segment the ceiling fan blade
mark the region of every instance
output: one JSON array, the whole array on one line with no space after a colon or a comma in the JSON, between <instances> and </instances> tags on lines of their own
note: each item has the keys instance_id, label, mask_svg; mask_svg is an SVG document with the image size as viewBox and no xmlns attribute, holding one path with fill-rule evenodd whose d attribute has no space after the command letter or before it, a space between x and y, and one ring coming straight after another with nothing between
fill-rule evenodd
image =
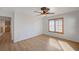
<instances>
[{"instance_id":1,"label":"ceiling fan blade","mask_svg":"<svg viewBox=\"0 0 79 59\"><path fill-rule=\"evenodd\" d=\"M42 12L36 11L33 12L40 13Z\"/></svg>"},{"instance_id":2,"label":"ceiling fan blade","mask_svg":"<svg viewBox=\"0 0 79 59\"><path fill-rule=\"evenodd\" d=\"M54 13L48 12L47 14L56 14Z\"/></svg>"},{"instance_id":3,"label":"ceiling fan blade","mask_svg":"<svg viewBox=\"0 0 79 59\"><path fill-rule=\"evenodd\" d=\"M38 15L36 16L43 16L40 14Z\"/></svg>"}]
</instances>

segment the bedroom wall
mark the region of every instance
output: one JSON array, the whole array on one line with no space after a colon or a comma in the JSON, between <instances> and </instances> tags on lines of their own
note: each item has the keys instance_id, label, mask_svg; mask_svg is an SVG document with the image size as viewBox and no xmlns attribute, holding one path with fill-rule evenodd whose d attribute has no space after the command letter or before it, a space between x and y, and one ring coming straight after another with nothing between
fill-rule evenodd
<instances>
[{"instance_id":1,"label":"bedroom wall","mask_svg":"<svg viewBox=\"0 0 79 59\"><path fill-rule=\"evenodd\" d=\"M48 21L48 17L43 17L43 33L48 35L57 37L71 40L77 42L79 42L79 11L75 11L73 12L67 13L55 16L49 17L49 18L53 18L63 16L64 18L64 34L60 34L51 32L48 32Z\"/></svg>"},{"instance_id":2,"label":"bedroom wall","mask_svg":"<svg viewBox=\"0 0 79 59\"><path fill-rule=\"evenodd\" d=\"M42 19L40 17L34 16L30 14L30 15L26 13L16 11L15 13L14 20L14 42L20 41L26 39L36 36L42 34Z\"/></svg>"}]
</instances>

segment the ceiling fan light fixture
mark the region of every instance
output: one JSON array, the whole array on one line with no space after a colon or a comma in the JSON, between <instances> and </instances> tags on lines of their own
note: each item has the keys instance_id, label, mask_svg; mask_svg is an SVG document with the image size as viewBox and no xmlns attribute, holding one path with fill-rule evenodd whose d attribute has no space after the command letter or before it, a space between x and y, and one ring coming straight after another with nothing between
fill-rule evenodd
<instances>
[{"instance_id":1,"label":"ceiling fan light fixture","mask_svg":"<svg viewBox=\"0 0 79 59\"><path fill-rule=\"evenodd\" d=\"M41 9L42 11L47 10L48 12L49 8L45 7L42 7Z\"/></svg>"},{"instance_id":2,"label":"ceiling fan light fixture","mask_svg":"<svg viewBox=\"0 0 79 59\"><path fill-rule=\"evenodd\" d=\"M48 16L46 15L41 15L44 16Z\"/></svg>"},{"instance_id":3,"label":"ceiling fan light fixture","mask_svg":"<svg viewBox=\"0 0 79 59\"><path fill-rule=\"evenodd\" d=\"M51 10L50 9L46 7L42 7L40 8L41 12L35 11L35 12L40 13L40 15L48 16L46 15L50 14L55 14L47 11Z\"/></svg>"}]
</instances>

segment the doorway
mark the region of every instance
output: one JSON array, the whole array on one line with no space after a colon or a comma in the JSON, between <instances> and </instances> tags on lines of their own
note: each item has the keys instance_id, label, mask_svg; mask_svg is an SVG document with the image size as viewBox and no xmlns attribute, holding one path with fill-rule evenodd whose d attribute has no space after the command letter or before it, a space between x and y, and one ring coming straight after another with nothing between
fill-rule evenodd
<instances>
[{"instance_id":1,"label":"doorway","mask_svg":"<svg viewBox=\"0 0 79 59\"><path fill-rule=\"evenodd\" d=\"M0 16L0 50L10 50L9 45L10 47L11 39L11 17Z\"/></svg>"}]
</instances>

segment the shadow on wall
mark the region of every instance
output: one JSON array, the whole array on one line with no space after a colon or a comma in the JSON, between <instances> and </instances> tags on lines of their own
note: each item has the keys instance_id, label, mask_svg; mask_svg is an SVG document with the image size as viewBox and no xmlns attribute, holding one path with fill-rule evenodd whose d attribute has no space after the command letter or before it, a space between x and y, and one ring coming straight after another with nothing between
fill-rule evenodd
<instances>
[{"instance_id":1,"label":"shadow on wall","mask_svg":"<svg viewBox=\"0 0 79 59\"><path fill-rule=\"evenodd\" d=\"M47 33L48 31L48 19L45 15L42 19L43 19L43 34Z\"/></svg>"},{"instance_id":2,"label":"shadow on wall","mask_svg":"<svg viewBox=\"0 0 79 59\"><path fill-rule=\"evenodd\" d=\"M75 28L76 32L75 34L77 39L78 39L79 39L79 18L76 18ZM78 17L79 17L79 16L78 15ZM79 41L79 40L78 40L78 41Z\"/></svg>"}]
</instances>

